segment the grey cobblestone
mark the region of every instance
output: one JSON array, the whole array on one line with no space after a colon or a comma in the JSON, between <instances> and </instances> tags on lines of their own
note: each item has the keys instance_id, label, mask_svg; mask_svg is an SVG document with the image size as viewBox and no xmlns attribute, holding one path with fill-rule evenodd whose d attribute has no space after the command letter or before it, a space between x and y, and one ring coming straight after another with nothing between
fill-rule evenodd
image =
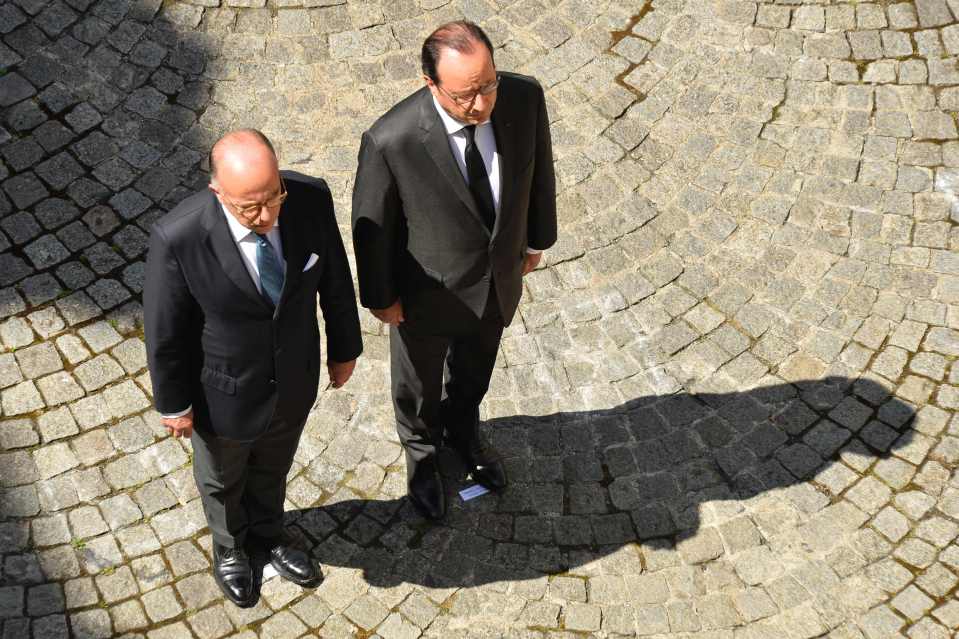
<instances>
[{"instance_id":1,"label":"grey cobblestone","mask_svg":"<svg viewBox=\"0 0 959 639\"><path fill-rule=\"evenodd\" d=\"M60 474L68 470L77 466L79 462L69 446L65 443L58 443L49 445L34 451L33 456L35 461L41 478L46 479Z\"/></svg>"},{"instance_id":2,"label":"grey cobblestone","mask_svg":"<svg viewBox=\"0 0 959 639\"><path fill-rule=\"evenodd\" d=\"M84 567L89 573L94 574L106 569L117 566L123 563L123 558L113 538L108 534L91 540L87 540L79 553Z\"/></svg>"},{"instance_id":3,"label":"grey cobblestone","mask_svg":"<svg viewBox=\"0 0 959 639\"><path fill-rule=\"evenodd\" d=\"M34 335L28 324L19 317L15 317L9 319L0 326L0 338L9 349L13 349L28 345L34 340Z\"/></svg>"},{"instance_id":4,"label":"grey cobblestone","mask_svg":"<svg viewBox=\"0 0 959 639\"><path fill-rule=\"evenodd\" d=\"M131 338L124 341L112 350L112 354L120 363L128 373L133 373L145 367L146 365L146 354L144 344L140 339Z\"/></svg>"},{"instance_id":5,"label":"grey cobblestone","mask_svg":"<svg viewBox=\"0 0 959 639\"><path fill-rule=\"evenodd\" d=\"M85 434L78 437L74 440L73 444L79 460L86 466L91 466L111 457L115 454L115 450L103 430L97 430Z\"/></svg>"},{"instance_id":6,"label":"grey cobblestone","mask_svg":"<svg viewBox=\"0 0 959 639\"><path fill-rule=\"evenodd\" d=\"M125 633L132 630L141 629L148 626L147 620L139 603L132 600L116 605L110 609L110 613L115 633L120 632Z\"/></svg>"},{"instance_id":7,"label":"grey cobblestone","mask_svg":"<svg viewBox=\"0 0 959 639\"><path fill-rule=\"evenodd\" d=\"M113 359L106 355L100 355L82 364L75 369L75 373L80 382L87 391L91 391L96 390L122 377L123 375L123 370Z\"/></svg>"},{"instance_id":8,"label":"grey cobblestone","mask_svg":"<svg viewBox=\"0 0 959 639\"><path fill-rule=\"evenodd\" d=\"M160 544L152 530L148 525L145 524L118 531L116 536L123 553L129 557L136 557L153 552L161 548Z\"/></svg>"},{"instance_id":9,"label":"grey cobblestone","mask_svg":"<svg viewBox=\"0 0 959 639\"><path fill-rule=\"evenodd\" d=\"M37 494L41 507L46 511L58 511L75 505L79 502L78 487L74 484L72 475L62 475L40 482L37 486Z\"/></svg>"},{"instance_id":10,"label":"grey cobblestone","mask_svg":"<svg viewBox=\"0 0 959 639\"><path fill-rule=\"evenodd\" d=\"M110 529L115 530L122 527L140 520L142 516L141 511L129 496L124 494L121 494L104 500L100 504L100 509Z\"/></svg>"},{"instance_id":11,"label":"grey cobblestone","mask_svg":"<svg viewBox=\"0 0 959 639\"><path fill-rule=\"evenodd\" d=\"M72 403L69 407L71 412L82 430L88 430L94 427L104 424L110 417L107 412L105 403L101 394L94 394L85 397Z\"/></svg>"},{"instance_id":12,"label":"grey cobblestone","mask_svg":"<svg viewBox=\"0 0 959 639\"><path fill-rule=\"evenodd\" d=\"M128 566L121 566L118 570L109 574L102 574L95 577L95 583L102 596L103 600L108 603L113 603L138 594L138 589L132 573Z\"/></svg>"},{"instance_id":13,"label":"grey cobblestone","mask_svg":"<svg viewBox=\"0 0 959 639\"><path fill-rule=\"evenodd\" d=\"M77 498L85 501L89 501L107 494L110 490L104 481L99 468L89 468L81 471L77 471L71 478L77 491Z\"/></svg>"},{"instance_id":14,"label":"grey cobblestone","mask_svg":"<svg viewBox=\"0 0 959 639\"><path fill-rule=\"evenodd\" d=\"M31 527L33 537L36 543L41 546L50 546L69 542L71 538L65 515L54 515L33 520Z\"/></svg>"},{"instance_id":15,"label":"grey cobblestone","mask_svg":"<svg viewBox=\"0 0 959 639\"><path fill-rule=\"evenodd\" d=\"M23 381L23 376L12 354L0 354L0 388L8 387L17 383Z\"/></svg>"},{"instance_id":16,"label":"grey cobblestone","mask_svg":"<svg viewBox=\"0 0 959 639\"><path fill-rule=\"evenodd\" d=\"M87 295L81 291L79 291L56 301L56 305L61 314L70 326L86 321L94 317L99 313L99 309Z\"/></svg>"},{"instance_id":17,"label":"grey cobblestone","mask_svg":"<svg viewBox=\"0 0 959 639\"><path fill-rule=\"evenodd\" d=\"M56 3L25 0L0 6L0 262L0 443L3 516L27 520L47 578L63 580L67 620L34 583L21 602L35 637L69 625L77 636L300 635L454 636L465 626L476 636L579 633L739 636L945 636L959 625L950 604L930 604L955 588L957 503L949 473L959 456L951 413L959 407L959 293L953 186L959 166L956 7L947 0L860 5L569 3L324 2ZM150 404L140 306L147 235L154 220L204 182L203 159L218 132L239 125L260 126L273 138L282 164L318 174L331 184L344 239L359 132L418 83L417 50L432 26L464 13L493 35L498 68L536 74L546 88L559 178L560 242L531 275L485 405L483 430L507 453L515 490L462 505L452 494L449 520L432 529L408 521L401 465L386 402L386 337L363 310L367 353L347 389L321 394L289 478L290 504L318 509L290 519L328 568L318 597L270 580L258 608L240 612L221 601L207 571L209 546L187 452L159 428ZM27 540L9 551L0 533L0 567L26 552ZM363 512L333 502L357 498L354 489L374 500ZM808 548L820 549L841 582L809 558ZM92 537L75 549L65 521ZM302 89L305 76L329 91ZM611 33L631 25L631 34L615 42Z\"/></svg>"},{"instance_id":18,"label":"grey cobblestone","mask_svg":"<svg viewBox=\"0 0 959 639\"><path fill-rule=\"evenodd\" d=\"M38 474L37 468L31 456L25 452L14 452L16 453L4 454L0 458L3 462L3 470L0 476L0 485L5 486L16 486L31 483L37 480Z\"/></svg>"},{"instance_id":19,"label":"grey cobblestone","mask_svg":"<svg viewBox=\"0 0 959 639\"><path fill-rule=\"evenodd\" d=\"M64 407L46 413L39 418L39 429L44 442L47 442L68 437L78 433L79 429L73 417L68 408Z\"/></svg>"},{"instance_id":20,"label":"grey cobblestone","mask_svg":"<svg viewBox=\"0 0 959 639\"><path fill-rule=\"evenodd\" d=\"M56 344L63 355L71 365L75 365L88 357L89 353L78 339L71 335L65 335L56 339Z\"/></svg>"},{"instance_id":21,"label":"grey cobblestone","mask_svg":"<svg viewBox=\"0 0 959 639\"><path fill-rule=\"evenodd\" d=\"M24 375L30 378L38 377L58 370L62 368L62 363L56 349L49 342L28 347L17 351L16 356L20 369Z\"/></svg>"},{"instance_id":22,"label":"grey cobblestone","mask_svg":"<svg viewBox=\"0 0 959 639\"><path fill-rule=\"evenodd\" d=\"M70 615L70 625L78 637L83 637L86 639L105 639L112 635L112 624L108 612L101 609L96 609L92 610L79 612Z\"/></svg>"},{"instance_id":23,"label":"grey cobblestone","mask_svg":"<svg viewBox=\"0 0 959 639\"><path fill-rule=\"evenodd\" d=\"M209 638L225 636L233 630L233 626L228 617L224 611L222 606L214 606L203 610L188 618L187 622L195 633L201 637Z\"/></svg>"},{"instance_id":24,"label":"grey cobblestone","mask_svg":"<svg viewBox=\"0 0 959 639\"><path fill-rule=\"evenodd\" d=\"M108 528L97 508L90 506L85 506L75 509L69 513L69 517L71 529L76 538L82 539L95 536L106 532Z\"/></svg>"},{"instance_id":25,"label":"grey cobblestone","mask_svg":"<svg viewBox=\"0 0 959 639\"><path fill-rule=\"evenodd\" d=\"M70 580L65 583L64 592L66 603L68 609L74 609L92 605L98 601L98 594L93 581L90 577L83 577Z\"/></svg>"},{"instance_id":26,"label":"grey cobblestone","mask_svg":"<svg viewBox=\"0 0 959 639\"><path fill-rule=\"evenodd\" d=\"M107 430L108 435L115 446L124 452L134 452L154 442L154 438L150 430L141 417L133 417L122 421Z\"/></svg>"},{"instance_id":27,"label":"grey cobblestone","mask_svg":"<svg viewBox=\"0 0 959 639\"><path fill-rule=\"evenodd\" d=\"M44 339L48 339L62 330L66 325L52 306L47 308L30 314L28 318L34 331ZM47 301L46 298L41 301Z\"/></svg>"},{"instance_id":28,"label":"grey cobblestone","mask_svg":"<svg viewBox=\"0 0 959 639\"><path fill-rule=\"evenodd\" d=\"M131 562L131 569L136 579L142 593L169 583L172 581L172 576L166 567L160 555L156 554L146 556L135 559Z\"/></svg>"},{"instance_id":29,"label":"grey cobblestone","mask_svg":"<svg viewBox=\"0 0 959 639\"><path fill-rule=\"evenodd\" d=\"M70 374L65 372L59 372L47 376L37 380L37 386L48 406L54 406L78 399L83 396L83 391Z\"/></svg>"},{"instance_id":30,"label":"grey cobblestone","mask_svg":"<svg viewBox=\"0 0 959 639\"><path fill-rule=\"evenodd\" d=\"M110 416L116 418L121 418L149 407L149 401L141 390L133 381L128 380L107 389L103 392L105 404Z\"/></svg>"}]
</instances>

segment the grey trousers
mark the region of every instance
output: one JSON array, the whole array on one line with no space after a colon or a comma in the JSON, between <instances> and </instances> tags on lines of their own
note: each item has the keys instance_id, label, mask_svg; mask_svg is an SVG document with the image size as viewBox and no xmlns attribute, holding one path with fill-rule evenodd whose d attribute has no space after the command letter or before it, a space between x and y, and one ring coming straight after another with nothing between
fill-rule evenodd
<instances>
[{"instance_id":1,"label":"grey trousers","mask_svg":"<svg viewBox=\"0 0 959 639\"><path fill-rule=\"evenodd\" d=\"M220 438L209 432L194 431L191 438L194 452L194 476L214 543L228 547L242 547L249 536L264 540L277 539L282 531L283 511L286 489L286 481L305 421L292 425L278 417L274 417L265 433L253 442L242 442Z\"/></svg>"},{"instance_id":2,"label":"grey trousers","mask_svg":"<svg viewBox=\"0 0 959 639\"><path fill-rule=\"evenodd\" d=\"M390 326L391 384L397 432L406 454L408 480L413 476L417 463L434 455L445 437L450 444L468 447L478 441L479 406L488 390L504 326L494 289L492 287L484 313L473 325L459 328L451 327L448 335L421 334L413 322Z\"/></svg>"}]
</instances>

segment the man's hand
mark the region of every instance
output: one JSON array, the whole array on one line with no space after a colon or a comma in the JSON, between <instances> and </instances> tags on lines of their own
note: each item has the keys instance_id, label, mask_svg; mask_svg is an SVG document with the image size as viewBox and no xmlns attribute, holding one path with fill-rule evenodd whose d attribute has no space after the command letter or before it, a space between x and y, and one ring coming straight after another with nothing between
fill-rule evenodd
<instances>
[{"instance_id":1,"label":"man's hand","mask_svg":"<svg viewBox=\"0 0 959 639\"><path fill-rule=\"evenodd\" d=\"M176 438L185 437L190 438L193 431L193 410L180 417L172 418L162 418L161 423L166 429L169 434Z\"/></svg>"},{"instance_id":2,"label":"man's hand","mask_svg":"<svg viewBox=\"0 0 959 639\"><path fill-rule=\"evenodd\" d=\"M337 362L329 361L327 365L332 387L339 388L346 384L354 371L356 359L346 362Z\"/></svg>"},{"instance_id":3,"label":"man's hand","mask_svg":"<svg viewBox=\"0 0 959 639\"><path fill-rule=\"evenodd\" d=\"M542 257L542 252L538 252L536 253L527 253L524 260L522 275L524 276L535 269L538 265Z\"/></svg>"},{"instance_id":4,"label":"man's hand","mask_svg":"<svg viewBox=\"0 0 959 639\"><path fill-rule=\"evenodd\" d=\"M371 313L382 322L393 326L397 326L404 321L402 302L398 299L395 303L388 307L383 309L370 309Z\"/></svg>"}]
</instances>

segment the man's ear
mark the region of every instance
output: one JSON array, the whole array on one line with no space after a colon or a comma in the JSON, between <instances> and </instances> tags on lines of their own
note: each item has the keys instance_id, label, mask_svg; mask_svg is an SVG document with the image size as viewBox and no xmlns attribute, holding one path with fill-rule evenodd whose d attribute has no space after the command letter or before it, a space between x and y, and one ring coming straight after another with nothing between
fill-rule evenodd
<instances>
[{"instance_id":1,"label":"man's ear","mask_svg":"<svg viewBox=\"0 0 959 639\"><path fill-rule=\"evenodd\" d=\"M428 89L436 96L437 90L437 86L433 80L429 76L425 74L422 76Z\"/></svg>"},{"instance_id":2,"label":"man's ear","mask_svg":"<svg viewBox=\"0 0 959 639\"><path fill-rule=\"evenodd\" d=\"M221 192L218 185L215 180L211 180L208 184L208 188L214 195L219 202L223 203L222 196Z\"/></svg>"}]
</instances>

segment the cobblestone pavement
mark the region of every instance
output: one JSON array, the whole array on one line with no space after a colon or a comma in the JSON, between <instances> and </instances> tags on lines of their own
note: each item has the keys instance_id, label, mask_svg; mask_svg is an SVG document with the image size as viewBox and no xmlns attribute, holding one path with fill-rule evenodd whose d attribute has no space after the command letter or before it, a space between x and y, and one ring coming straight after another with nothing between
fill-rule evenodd
<instances>
[{"instance_id":1,"label":"cobblestone pavement","mask_svg":"<svg viewBox=\"0 0 959 639\"><path fill-rule=\"evenodd\" d=\"M733 1L345 0L2 0L0 8L0 617L4 638L79 637L546 637L647 635L703 638L950 637L959 629L959 364L959 133L959 0L807 4ZM498 67L536 75L548 89L560 190L561 241L528 280L520 316L508 330L485 409L485 434L507 455L513 484L506 494L455 502L444 526L427 525L403 502L404 472L388 398L387 339L365 312L366 352L347 388L320 394L289 480L290 528L324 565L326 580L315 592L268 579L260 605L244 612L223 601L209 573L210 543L191 476L189 445L166 437L151 409L138 303L150 222L205 182L204 153L224 129L255 124L276 140L284 165L330 181L345 237L359 134L385 109L419 85L416 57L423 37L440 22L464 16L481 23L493 37ZM465 485L451 467L451 491Z\"/></svg>"}]
</instances>

